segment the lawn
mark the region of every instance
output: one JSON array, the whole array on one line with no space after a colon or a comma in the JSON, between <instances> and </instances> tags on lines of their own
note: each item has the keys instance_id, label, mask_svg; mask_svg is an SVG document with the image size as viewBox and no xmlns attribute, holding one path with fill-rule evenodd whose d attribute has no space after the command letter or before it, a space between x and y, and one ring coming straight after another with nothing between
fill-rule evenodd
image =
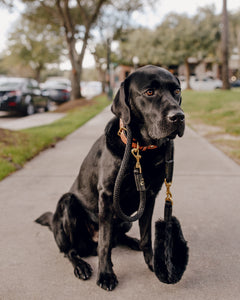
<instances>
[{"instance_id":1,"label":"lawn","mask_svg":"<svg viewBox=\"0 0 240 300\"><path fill-rule=\"evenodd\" d=\"M103 95L96 98L92 101L80 106L77 104L75 108L71 108L67 113L65 117L49 125L42 126L18 131L13 131L0 129L0 180L1 180L11 173L22 167L27 161L31 159L44 149L54 146L56 142L62 139L85 123L105 108L109 103L106 96Z\"/></svg>"},{"instance_id":2,"label":"lawn","mask_svg":"<svg viewBox=\"0 0 240 300\"><path fill-rule=\"evenodd\" d=\"M240 89L233 89L229 91L217 90L208 92L190 91L183 91L183 108L187 115L187 123L196 130L199 124L206 124L206 131L204 135L213 143L240 164ZM207 132L208 126L215 126L215 130L211 131L212 128L209 127L209 132Z\"/></svg>"}]
</instances>

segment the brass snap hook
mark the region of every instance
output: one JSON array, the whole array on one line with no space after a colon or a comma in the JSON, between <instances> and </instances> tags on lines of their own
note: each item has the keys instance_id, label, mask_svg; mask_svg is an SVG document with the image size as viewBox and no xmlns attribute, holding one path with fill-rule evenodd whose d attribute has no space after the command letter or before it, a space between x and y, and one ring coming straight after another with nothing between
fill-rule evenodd
<instances>
[{"instance_id":1,"label":"brass snap hook","mask_svg":"<svg viewBox=\"0 0 240 300\"><path fill-rule=\"evenodd\" d=\"M135 157L136 161L136 163L135 168L139 169L139 172L142 173L142 171L140 161L141 157L142 157L139 153L139 144L137 141L137 147L132 149L131 152L134 157Z\"/></svg>"},{"instance_id":2,"label":"brass snap hook","mask_svg":"<svg viewBox=\"0 0 240 300\"><path fill-rule=\"evenodd\" d=\"M168 183L165 178L166 193L166 196L165 201L169 201L172 205L173 201L172 198L172 194L170 190L170 188L172 184L172 182L170 182Z\"/></svg>"}]
</instances>

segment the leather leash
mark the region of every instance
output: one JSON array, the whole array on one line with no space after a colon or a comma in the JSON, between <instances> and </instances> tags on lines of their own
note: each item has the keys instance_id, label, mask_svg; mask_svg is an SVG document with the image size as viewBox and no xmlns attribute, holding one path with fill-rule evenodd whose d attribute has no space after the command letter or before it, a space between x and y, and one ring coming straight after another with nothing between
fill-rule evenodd
<instances>
[{"instance_id":1,"label":"leather leash","mask_svg":"<svg viewBox=\"0 0 240 300\"><path fill-rule=\"evenodd\" d=\"M146 199L146 190L144 178L142 172L142 168L140 162L141 156L139 152L158 148L156 145L144 146L139 146L139 144L136 140L132 138L132 134L131 130L129 126L125 127L124 128L122 120L120 120L120 128L118 134L126 145L123 159L116 180L114 188L113 199L113 203L115 211L120 218L124 220L129 222L133 222L140 219L143 214L145 209ZM121 186L125 172L128 168L128 164L130 157L130 153L134 156L136 160L136 164L134 168L134 176L135 180L136 188L140 195L139 207L136 214L132 216L126 215L122 210L120 204L120 192ZM172 204L170 188L173 174L173 140L168 140L166 145L165 166L165 183L167 190L167 197L165 200L165 213L166 219L171 217L172 208ZM125 132L127 132L127 136L126 138Z\"/></svg>"}]
</instances>

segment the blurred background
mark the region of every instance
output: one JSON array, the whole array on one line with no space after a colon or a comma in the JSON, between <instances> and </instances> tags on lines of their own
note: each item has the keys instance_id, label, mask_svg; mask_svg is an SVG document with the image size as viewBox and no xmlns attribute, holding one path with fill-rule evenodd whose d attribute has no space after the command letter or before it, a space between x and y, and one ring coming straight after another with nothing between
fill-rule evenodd
<instances>
[{"instance_id":1,"label":"blurred background","mask_svg":"<svg viewBox=\"0 0 240 300\"><path fill-rule=\"evenodd\" d=\"M0 84L10 77L30 77L38 82L42 91L57 103L62 103L72 99L78 99L83 96L89 98L102 92L107 92L110 99L122 80L136 68L148 64L153 64L166 68L179 77L182 83L182 89L209 90L221 88L240 87L239 75L240 67L240 5L238 0L208 0L196 1L182 0L181 2L174 0L50 0L43 1L25 0L0 0L0 41Z\"/></svg>"}]
</instances>

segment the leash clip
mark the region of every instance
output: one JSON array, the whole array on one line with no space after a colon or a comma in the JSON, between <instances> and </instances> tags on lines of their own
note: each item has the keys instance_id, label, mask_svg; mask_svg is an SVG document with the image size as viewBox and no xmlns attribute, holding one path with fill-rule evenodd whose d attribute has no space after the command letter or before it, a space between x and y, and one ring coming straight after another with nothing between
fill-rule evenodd
<instances>
[{"instance_id":1,"label":"leash clip","mask_svg":"<svg viewBox=\"0 0 240 300\"><path fill-rule=\"evenodd\" d=\"M172 206L173 201L172 198L172 194L170 190L170 188L172 184L172 182L169 182L169 184L165 178L166 193L165 203L166 202L170 202Z\"/></svg>"},{"instance_id":2,"label":"leash clip","mask_svg":"<svg viewBox=\"0 0 240 300\"><path fill-rule=\"evenodd\" d=\"M140 162L141 157L142 157L139 153L139 144L137 141L137 147L132 149L131 152L134 157L135 157L136 161L136 163L135 168L139 169L139 173L142 173L142 170Z\"/></svg>"}]
</instances>

